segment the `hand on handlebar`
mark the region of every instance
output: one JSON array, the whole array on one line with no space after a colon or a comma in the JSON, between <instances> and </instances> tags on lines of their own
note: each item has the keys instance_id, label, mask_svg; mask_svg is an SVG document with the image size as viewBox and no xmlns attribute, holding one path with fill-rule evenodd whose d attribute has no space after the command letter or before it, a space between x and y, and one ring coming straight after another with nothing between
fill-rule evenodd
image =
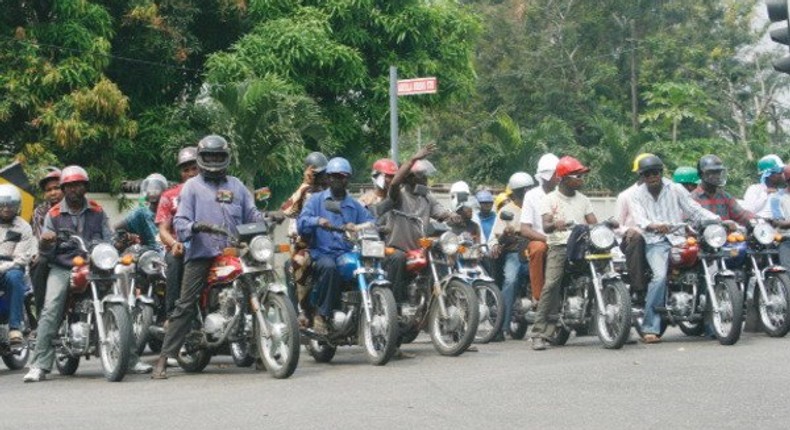
<instances>
[{"instance_id":1,"label":"hand on handlebar","mask_svg":"<svg viewBox=\"0 0 790 430\"><path fill-rule=\"evenodd\" d=\"M553 222L553 223L555 230L560 231L566 230L568 226L566 225L566 221L562 219L558 219Z\"/></svg>"},{"instance_id":2,"label":"hand on handlebar","mask_svg":"<svg viewBox=\"0 0 790 430\"><path fill-rule=\"evenodd\" d=\"M649 230L659 234L668 234L670 231L670 225L661 223L654 223L647 226L647 230Z\"/></svg>"},{"instance_id":3,"label":"hand on handlebar","mask_svg":"<svg viewBox=\"0 0 790 430\"><path fill-rule=\"evenodd\" d=\"M50 243L55 241L57 237L56 233L51 231L46 231L41 234L40 239L41 241L46 243Z\"/></svg>"},{"instance_id":4,"label":"hand on handlebar","mask_svg":"<svg viewBox=\"0 0 790 430\"><path fill-rule=\"evenodd\" d=\"M318 226L320 227L327 228L332 227L332 225L330 221L328 219L324 218L319 218L318 222Z\"/></svg>"}]
</instances>

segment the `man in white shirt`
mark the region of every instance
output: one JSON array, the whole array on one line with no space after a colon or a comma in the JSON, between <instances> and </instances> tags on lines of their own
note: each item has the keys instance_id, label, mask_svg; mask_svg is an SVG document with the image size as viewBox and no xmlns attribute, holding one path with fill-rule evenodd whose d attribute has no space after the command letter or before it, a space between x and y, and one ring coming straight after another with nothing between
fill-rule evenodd
<instances>
[{"instance_id":1,"label":"man in white shirt","mask_svg":"<svg viewBox=\"0 0 790 430\"><path fill-rule=\"evenodd\" d=\"M645 240L633 217L632 198L639 185L643 184L643 179L640 175L634 184L619 194L616 201L615 216L620 226L616 231L623 237L620 247L626 258L626 264L630 279L631 291L644 291L646 287L645 274L647 263L645 259ZM634 158L632 172L637 174L639 161L655 154L643 153Z\"/></svg>"},{"instance_id":2,"label":"man in white shirt","mask_svg":"<svg viewBox=\"0 0 790 430\"><path fill-rule=\"evenodd\" d=\"M760 182L752 185L748 187L744 195L743 204L743 208L762 218L772 218L772 213L769 201L772 194L776 193L778 189L784 184L783 170L784 164L780 158L774 154L770 154L761 158L757 164L760 175Z\"/></svg>"}]
</instances>

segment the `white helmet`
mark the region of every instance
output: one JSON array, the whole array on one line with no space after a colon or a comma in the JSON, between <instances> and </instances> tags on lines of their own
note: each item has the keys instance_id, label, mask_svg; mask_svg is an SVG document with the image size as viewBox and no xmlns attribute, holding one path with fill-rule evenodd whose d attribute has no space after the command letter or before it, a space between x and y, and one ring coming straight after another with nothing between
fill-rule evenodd
<instances>
[{"instance_id":1,"label":"white helmet","mask_svg":"<svg viewBox=\"0 0 790 430\"><path fill-rule=\"evenodd\" d=\"M559 158L552 153L545 154L539 159L536 173L536 177L545 181L549 181L553 175L559 162Z\"/></svg>"},{"instance_id":2,"label":"white helmet","mask_svg":"<svg viewBox=\"0 0 790 430\"><path fill-rule=\"evenodd\" d=\"M508 187L512 190L517 190L515 189L530 187L536 185L531 175L525 172L515 172L510 178L508 182Z\"/></svg>"},{"instance_id":3,"label":"white helmet","mask_svg":"<svg viewBox=\"0 0 790 430\"><path fill-rule=\"evenodd\" d=\"M468 202L470 194L471 194L469 185L464 181L459 181L452 184L450 188L450 192L452 203L453 208L458 209L463 205Z\"/></svg>"},{"instance_id":4,"label":"white helmet","mask_svg":"<svg viewBox=\"0 0 790 430\"><path fill-rule=\"evenodd\" d=\"M450 189L450 193L452 194L457 193L465 193L470 194L470 188L468 184L464 181L459 181L452 184Z\"/></svg>"},{"instance_id":5,"label":"white helmet","mask_svg":"<svg viewBox=\"0 0 790 430\"><path fill-rule=\"evenodd\" d=\"M153 173L143 180L140 185L140 193L148 200L158 200L158 198L167 188L168 184L166 178L162 175L158 173Z\"/></svg>"},{"instance_id":6,"label":"white helmet","mask_svg":"<svg viewBox=\"0 0 790 430\"><path fill-rule=\"evenodd\" d=\"M21 204L21 194L16 186L9 184L0 184L0 205L7 205L14 206L18 208Z\"/></svg>"}]
</instances>

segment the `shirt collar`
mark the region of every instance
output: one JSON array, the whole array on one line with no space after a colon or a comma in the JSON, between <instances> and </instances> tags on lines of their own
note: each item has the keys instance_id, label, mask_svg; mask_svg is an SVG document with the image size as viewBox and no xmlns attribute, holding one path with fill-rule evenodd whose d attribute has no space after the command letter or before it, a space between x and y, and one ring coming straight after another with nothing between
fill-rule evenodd
<instances>
[{"instance_id":1,"label":"shirt collar","mask_svg":"<svg viewBox=\"0 0 790 430\"><path fill-rule=\"evenodd\" d=\"M343 200L340 201L341 205L345 207L351 205L350 200L352 199L349 192L347 191L345 196ZM332 199L331 189L327 189L323 191L322 192L321 199L323 200L327 200Z\"/></svg>"}]
</instances>

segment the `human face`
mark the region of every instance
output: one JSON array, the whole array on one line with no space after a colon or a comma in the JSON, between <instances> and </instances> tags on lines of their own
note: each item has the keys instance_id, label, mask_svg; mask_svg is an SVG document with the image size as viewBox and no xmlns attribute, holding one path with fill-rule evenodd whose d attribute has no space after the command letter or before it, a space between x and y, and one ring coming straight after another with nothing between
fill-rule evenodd
<instances>
[{"instance_id":1,"label":"human face","mask_svg":"<svg viewBox=\"0 0 790 430\"><path fill-rule=\"evenodd\" d=\"M87 190L87 184L84 182L71 182L63 185L63 191L66 202L71 206L77 206L81 205L84 200L85 195Z\"/></svg>"},{"instance_id":2,"label":"human face","mask_svg":"<svg viewBox=\"0 0 790 430\"><path fill-rule=\"evenodd\" d=\"M577 190L581 188L584 184L586 173L572 173L574 174L569 174L563 177L562 181L566 187L572 190Z\"/></svg>"},{"instance_id":3,"label":"human face","mask_svg":"<svg viewBox=\"0 0 790 430\"><path fill-rule=\"evenodd\" d=\"M650 169L640 174L646 184L648 188L653 189L659 188L661 184L662 180L662 175L663 169Z\"/></svg>"},{"instance_id":4,"label":"human face","mask_svg":"<svg viewBox=\"0 0 790 430\"><path fill-rule=\"evenodd\" d=\"M490 203L480 203L480 213L487 216L491 213L493 206L493 202L488 202Z\"/></svg>"},{"instance_id":5,"label":"human face","mask_svg":"<svg viewBox=\"0 0 790 430\"><path fill-rule=\"evenodd\" d=\"M185 182L187 180L198 175L199 169L196 162L190 162L183 165L179 167L181 182Z\"/></svg>"},{"instance_id":6,"label":"human face","mask_svg":"<svg viewBox=\"0 0 790 430\"><path fill-rule=\"evenodd\" d=\"M336 173L328 175L329 183L329 187L333 195L344 195L347 187L349 178L347 175L340 173Z\"/></svg>"},{"instance_id":7,"label":"human face","mask_svg":"<svg viewBox=\"0 0 790 430\"><path fill-rule=\"evenodd\" d=\"M10 223L15 218L18 213L19 209L19 204L10 204L4 203L0 205L0 220L4 223Z\"/></svg>"},{"instance_id":8,"label":"human face","mask_svg":"<svg viewBox=\"0 0 790 430\"><path fill-rule=\"evenodd\" d=\"M59 186L58 180L50 180L44 184L43 192L45 200L51 205L56 204L63 199L63 192Z\"/></svg>"}]
</instances>

